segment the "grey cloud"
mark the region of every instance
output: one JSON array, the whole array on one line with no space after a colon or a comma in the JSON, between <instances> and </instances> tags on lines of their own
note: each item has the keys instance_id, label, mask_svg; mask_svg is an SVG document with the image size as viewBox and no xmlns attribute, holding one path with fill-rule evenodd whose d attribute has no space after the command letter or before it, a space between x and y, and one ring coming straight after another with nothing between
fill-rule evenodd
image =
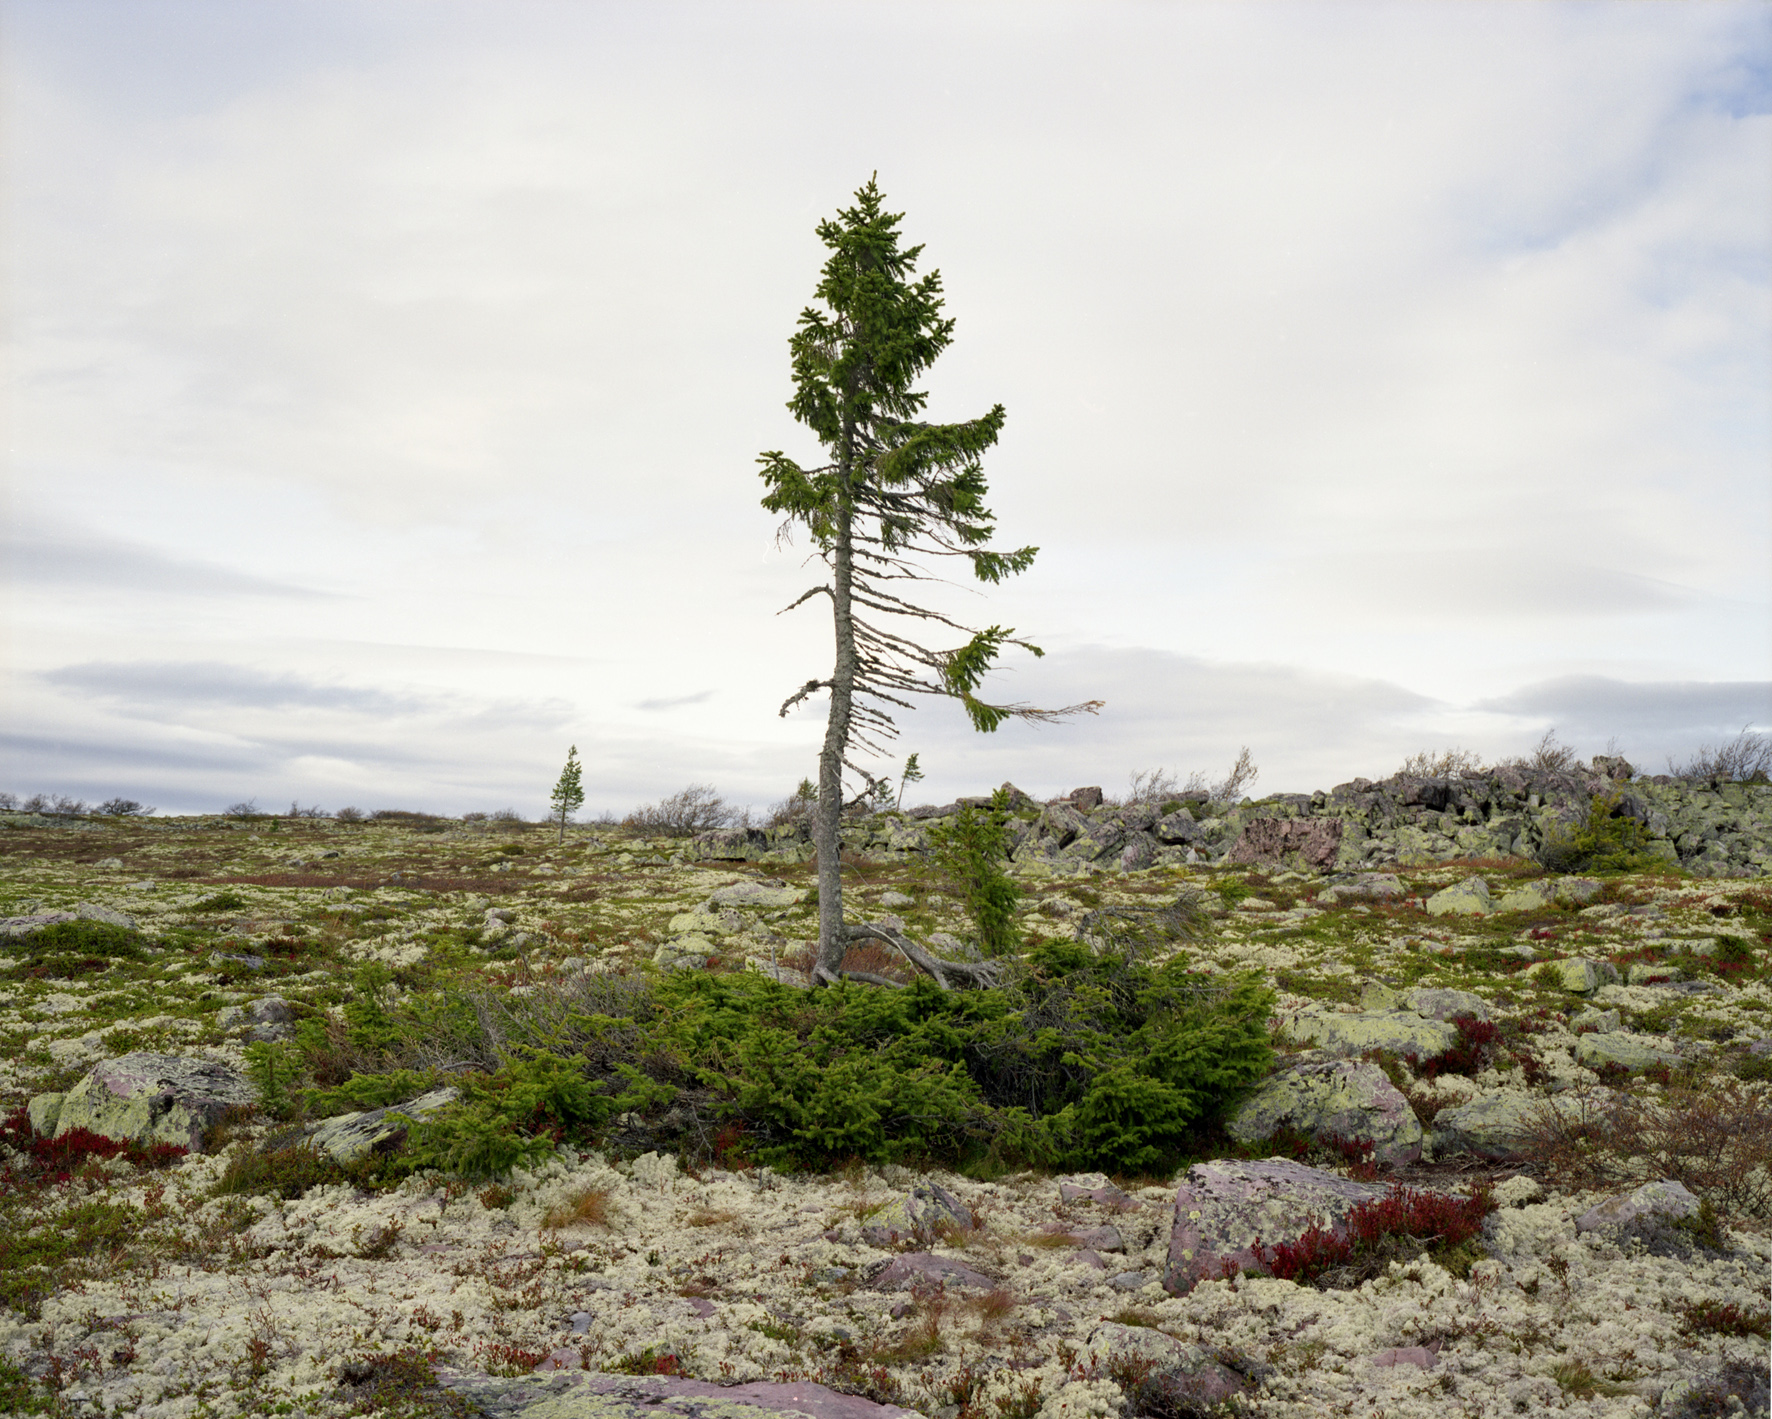
<instances>
[{"instance_id":1,"label":"grey cloud","mask_svg":"<svg viewBox=\"0 0 1772 1419\"><path fill-rule=\"evenodd\" d=\"M10 540L5 553L14 580L46 585L109 588L187 595L249 595L310 599L332 599L334 594L191 560L176 558L147 547L102 539L17 537Z\"/></svg>"},{"instance_id":2,"label":"grey cloud","mask_svg":"<svg viewBox=\"0 0 1772 1419\"><path fill-rule=\"evenodd\" d=\"M635 708L648 711L660 711L708 702L717 691L710 689L684 696L664 698L651 698L637 702Z\"/></svg>"},{"instance_id":3,"label":"grey cloud","mask_svg":"<svg viewBox=\"0 0 1772 1419\"><path fill-rule=\"evenodd\" d=\"M1772 726L1772 681L1701 682L1697 681L1628 682L1599 676L1570 676L1547 680L1478 704L1475 708L1544 719L1552 723L1559 738L1590 754L1616 737L1619 749L1644 769L1652 772L1665 757L1682 757L1702 743L1730 739L1746 725Z\"/></svg>"},{"instance_id":4,"label":"grey cloud","mask_svg":"<svg viewBox=\"0 0 1772 1419\"><path fill-rule=\"evenodd\" d=\"M376 715L409 714L436 708L439 702L432 698L391 694L375 689L327 684L295 675L274 675L217 662L91 662L39 673L39 678L60 688L125 703L133 709L159 711L175 705L221 705L267 709L322 709Z\"/></svg>"}]
</instances>

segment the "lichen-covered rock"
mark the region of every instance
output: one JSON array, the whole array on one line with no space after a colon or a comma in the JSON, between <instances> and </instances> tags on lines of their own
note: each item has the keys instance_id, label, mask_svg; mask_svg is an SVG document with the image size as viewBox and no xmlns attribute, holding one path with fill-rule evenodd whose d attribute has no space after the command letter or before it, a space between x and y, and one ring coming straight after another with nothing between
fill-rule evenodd
<instances>
[{"instance_id":1,"label":"lichen-covered rock","mask_svg":"<svg viewBox=\"0 0 1772 1419\"><path fill-rule=\"evenodd\" d=\"M307 1142L317 1150L326 1152L342 1165L348 1165L372 1154L392 1152L404 1142L408 1132L407 1119L422 1119L455 1101L460 1092L446 1086L401 1104L338 1116L324 1120L307 1131Z\"/></svg>"},{"instance_id":2,"label":"lichen-covered rock","mask_svg":"<svg viewBox=\"0 0 1772 1419\"><path fill-rule=\"evenodd\" d=\"M1677 1180L1662 1179L1643 1184L1630 1194L1612 1198L1591 1208L1577 1219L1576 1228L1579 1233L1625 1226L1641 1217L1658 1216L1674 1220L1692 1217L1700 1210L1700 1200Z\"/></svg>"},{"instance_id":3,"label":"lichen-covered rock","mask_svg":"<svg viewBox=\"0 0 1772 1419\"><path fill-rule=\"evenodd\" d=\"M924 1178L913 1184L907 1192L867 1219L862 1231L863 1237L874 1245L885 1247L909 1240L929 1240L950 1229L969 1231L975 1226L973 1213L947 1190Z\"/></svg>"},{"instance_id":4,"label":"lichen-covered rock","mask_svg":"<svg viewBox=\"0 0 1772 1419\"><path fill-rule=\"evenodd\" d=\"M1575 957L1546 963L1558 984L1565 990L1578 994L1591 994L1606 985L1618 983L1618 970L1609 962Z\"/></svg>"},{"instance_id":5,"label":"lichen-covered rock","mask_svg":"<svg viewBox=\"0 0 1772 1419\"><path fill-rule=\"evenodd\" d=\"M1499 913L1512 913L1542 910L1554 904L1558 899L1556 883L1548 880L1539 880L1523 883L1510 889L1495 902L1493 909Z\"/></svg>"},{"instance_id":6,"label":"lichen-covered rock","mask_svg":"<svg viewBox=\"0 0 1772 1419\"><path fill-rule=\"evenodd\" d=\"M1089 1201L1118 1212L1138 1211L1143 1205L1109 1181L1104 1174L1083 1174L1064 1178L1059 1181L1060 1202Z\"/></svg>"},{"instance_id":7,"label":"lichen-covered rock","mask_svg":"<svg viewBox=\"0 0 1772 1419\"><path fill-rule=\"evenodd\" d=\"M143 1052L124 1055L100 1064L65 1094L55 1130L58 1137L80 1128L120 1141L148 1144L166 1143L201 1152L205 1132L221 1120L229 1108L254 1103L257 1094L247 1080L220 1062Z\"/></svg>"},{"instance_id":8,"label":"lichen-covered rock","mask_svg":"<svg viewBox=\"0 0 1772 1419\"><path fill-rule=\"evenodd\" d=\"M1629 965L1626 980L1629 985L1640 985L1674 983L1683 980L1683 972L1679 967L1653 962L1639 962Z\"/></svg>"},{"instance_id":9,"label":"lichen-covered rock","mask_svg":"<svg viewBox=\"0 0 1772 1419\"><path fill-rule=\"evenodd\" d=\"M1546 1097L1519 1090L1504 1090L1486 1094L1436 1114L1433 1141L1435 1157L1442 1158L1458 1152L1498 1159L1518 1157L1526 1139L1545 1109L1571 1118L1584 1107L1583 1102L1566 1094Z\"/></svg>"},{"instance_id":10,"label":"lichen-covered rock","mask_svg":"<svg viewBox=\"0 0 1772 1419\"><path fill-rule=\"evenodd\" d=\"M1458 1041L1456 1028L1438 1020L1425 1019L1412 1011L1363 1011L1359 1012L1308 1012L1284 1019L1282 1027L1287 1036L1301 1043L1313 1044L1331 1053L1357 1056L1371 1049L1385 1049L1397 1054L1429 1058L1442 1055Z\"/></svg>"},{"instance_id":11,"label":"lichen-covered rock","mask_svg":"<svg viewBox=\"0 0 1772 1419\"><path fill-rule=\"evenodd\" d=\"M1496 909L1487 881L1480 877L1471 877L1447 887L1427 898L1424 909L1431 915L1444 915L1448 914L1477 915L1486 914Z\"/></svg>"},{"instance_id":12,"label":"lichen-covered rock","mask_svg":"<svg viewBox=\"0 0 1772 1419\"><path fill-rule=\"evenodd\" d=\"M1577 1062L1589 1068L1598 1069L1609 1065L1621 1067L1634 1073L1660 1065L1677 1063L1679 1059L1677 1052L1655 1042L1647 1037L1621 1030L1608 1033L1584 1035L1577 1040L1574 1055Z\"/></svg>"},{"instance_id":13,"label":"lichen-covered rock","mask_svg":"<svg viewBox=\"0 0 1772 1419\"><path fill-rule=\"evenodd\" d=\"M1362 873L1349 882L1335 883L1318 894L1317 900L1321 903L1331 903L1343 901L1400 901L1407 893L1398 876L1388 873Z\"/></svg>"},{"instance_id":14,"label":"lichen-covered rock","mask_svg":"<svg viewBox=\"0 0 1772 1419\"><path fill-rule=\"evenodd\" d=\"M731 907L780 908L798 904L806 898L806 891L778 883L774 884L749 881L729 885L713 892L708 900L710 907Z\"/></svg>"},{"instance_id":15,"label":"lichen-covered rock","mask_svg":"<svg viewBox=\"0 0 1772 1419\"><path fill-rule=\"evenodd\" d=\"M1621 1013L1617 1009L1605 1010L1590 1006L1572 1017L1569 1022L1570 1029L1578 1033L1589 1031L1596 1033L1609 1033L1622 1029Z\"/></svg>"},{"instance_id":16,"label":"lichen-covered rock","mask_svg":"<svg viewBox=\"0 0 1772 1419\"><path fill-rule=\"evenodd\" d=\"M1418 1161L1422 1153L1423 1130L1408 1102L1376 1064L1341 1060L1307 1062L1282 1070L1271 1076L1226 1124L1231 1137L1245 1144L1265 1140L1284 1127L1314 1138L1370 1139L1380 1160L1395 1167Z\"/></svg>"},{"instance_id":17,"label":"lichen-covered rock","mask_svg":"<svg viewBox=\"0 0 1772 1419\"><path fill-rule=\"evenodd\" d=\"M1089 1334L1079 1358L1085 1366L1105 1374L1122 1369L1146 1375L1140 1396L1144 1413L1192 1414L1224 1404L1248 1390L1248 1380L1221 1362L1213 1349L1187 1344L1150 1327L1103 1322Z\"/></svg>"},{"instance_id":18,"label":"lichen-covered rock","mask_svg":"<svg viewBox=\"0 0 1772 1419\"><path fill-rule=\"evenodd\" d=\"M1480 997L1471 992L1448 988L1417 988L1404 992L1400 997L1401 1004L1423 1016L1443 1021L1462 1015L1485 1021L1491 1020L1489 1005Z\"/></svg>"},{"instance_id":19,"label":"lichen-covered rock","mask_svg":"<svg viewBox=\"0 0 1772 1419\"><path fill-rule=\"evenodd\" d=\"M1271 1159L1248 1162L1219 1160L1190 1167L1176 1195L1164 1287L1171 1295L1186 1295L1202 1280L1221 1277L1231 1267L1259 1273L1265 1269L1253 1249L1258 1241L1267 1246L1294 1241L1312 1226L1338 1227L1354 1204L1382 1197L1387 1189L1354 1181L1289 1160Z\"/></svg>"},{"instance_id":20,"label":"lichen-covered rock","mask_svg":"<svg viewBox=\"0 0 1772 1419\"><path fill-rule=\"evenodd\" d=\"M27 1106L27 1116L33 1135L37 1137L52 1137L56 1129L65 1094L54 1092L37 1095L29 1099Z\"/></svg>"},{"instance_id":21,"label":"lichen-covered rock","mask_svg":"<svg viewBox=\"0 0 1772 1419\"><path fill-rule=\"evenodd\" d=\"M1565 877L1557 880L1555 893L1557 902L1570 906L1583 907L1592 902L1603 890L1603 883L1595 879L1576 877Z\"/></svg>"}]
</instances>

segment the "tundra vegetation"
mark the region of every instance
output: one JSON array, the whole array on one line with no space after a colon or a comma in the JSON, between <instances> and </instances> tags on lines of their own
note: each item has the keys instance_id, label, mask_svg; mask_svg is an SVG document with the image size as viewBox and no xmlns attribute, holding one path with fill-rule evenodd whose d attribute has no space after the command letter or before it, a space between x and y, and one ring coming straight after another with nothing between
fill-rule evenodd
<instances>
[{"instance_id":1,"label":"tundra vegetation","mask_svg":"<svg viewBox=\"0 0 1772 1419\"><path fill-rule=\"evenodd\" d=\"M1528 856L1459 856L1409 822L1343 845L1397 881L1374 896L1354 872L1230 860L1238 826L1309 809L1287 799L1216 801L1173 781L1085 812L999 793L937 811L850 813L841 870L851 910L897 920L950 955L1001 963L1000 989L947 992L874 939L849 943L840 981L815 991L818 885L804 815L760 829L447 819L397 810L340 818L0 815L0 916L103 908L130 923L78 917L0 939L0 1411L49 1414L470 1413L452 1375L521 1375L554 1356L615 1373L811 1381L961 1419L1196 1413L1138 1353L1100 1348L1103 1334L1207 1352L1246 1383L1255 1413L1635 1413L1721 1413L1764 1369L1772 1152L1772 892L1766 875L1696 876L1738 850L1766 856L1772 789L1608 777L1567 825L1571 836L1628 818L1648 844L1597 840L1579 879ZM1367 1139L1298 1129L1239 1144L1226 1128L1252 1087L1315 1058L1322 1025L1383 1019L1415 991L1457 992L1442 1051L1360 1046L1431 1140L1474 1103L1532 1104L1506 1157L1453 1150L1388 1164ZM1176 1180L1201 1159L1280 1157L1380 1189L1345 1228L1262 1238L1259 1260L1172 1296L1162 1285ZM69 1090L99 1061L135 1050L220 1060L253 1082L256 1101L215 1121L200 1151L33 1129L26 1102ZM1184 802L1201 837L1140 866L1043 854L1039 822L1131 823ZM385 1150L342 1161L305 1141L314 1123L410 1102L445 1084L458 1092ZM1702 1200L1691 1215L1581 1233L1588 1209L1665 1178ZM988 1281L876 1290L883 1263L932 1255ZM1730 799L1734 828L1672 863L1658 846ZM945 1187L967 1214L904 1219L911 1188ZM1481 878L1495 900L1482 912L1428 910ZM1593 817L1593 801L1633 795L1650 811ZM290 1018L267 1028L253 1011L275 995ZM1406 798L1403 779L1350 795Z\"/></svg>"}]
</instances>

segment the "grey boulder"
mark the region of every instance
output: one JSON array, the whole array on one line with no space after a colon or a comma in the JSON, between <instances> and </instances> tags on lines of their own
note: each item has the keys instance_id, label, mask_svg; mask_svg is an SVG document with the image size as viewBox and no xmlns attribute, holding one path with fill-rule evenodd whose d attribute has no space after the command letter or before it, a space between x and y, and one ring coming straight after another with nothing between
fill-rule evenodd
<instances>
[{"instance_id":1,"label":"grey boulder","mask_svg":"<svg viewBox=\"0 0 1772 1419\"><path fill-rule=\"evenodd\" d=\"M1250 1162L1222 1160L1198 1164L1190 1168L1175 1196L1172 1231L1163 1286L1171 1295L1186 1295L1202 1280L1217 1279L1237 1269L1258 1273L1266 1270L1254 1249L1258 1242L1266 1246L1294 1241L1313 1226L1339 1227L1354 1205L1384 1196L1386 1188L1357 1182L1289 1160L1268 1159Z\"/></svg>"},{"instance_id":2,"label":"grey boulder","mask_svg":"<svg viewBox=\"0 0 1772 1419\"><path fill-rule=\"evenodd\" d=\"M1265 1140L1284 1128L1321 1140L1333 1137L1371 1140L1378 1160L1396 1167L1420 1160L1424 1132L1408 1101L1376 1064L1346 1060L1330 1060L1302 1063L1271 1075L1230 1120L1226 1128L1233 1139L1247 1144Z\"/></svg>"}]
</instances>

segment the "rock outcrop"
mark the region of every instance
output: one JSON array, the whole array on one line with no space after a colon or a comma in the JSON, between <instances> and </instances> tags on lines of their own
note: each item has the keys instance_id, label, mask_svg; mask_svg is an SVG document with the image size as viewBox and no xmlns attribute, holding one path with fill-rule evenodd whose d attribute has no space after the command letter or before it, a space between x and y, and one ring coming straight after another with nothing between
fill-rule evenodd
<instances>
[{"instance_id":1,"label":"rock outcrop","mask_svg":"<svg viewBox=\"0 0 1772 1419\"><path fill-rule=\"evenodd\" d=\"M1040 805L1010 785L1014 861L1032 870L1068 873L1122 869L1169 862L1242 862L1358 874L1396 864L1488 856L1534 856L1584 821L1597 794L1607 796L1613 813L1641 824L1649 852L1700 876L1772 876L1772 785L1715 783L1659 775L1640 777L1620 759L1598 756L1587 766L1558 772L1515 765L1440 779L1401 775L1378 781L1357 778L1326 792L1276 795L1233 805L1214 803L1198 792L1161 803L1108 804L1090 789ZM850 817L840 830L845 849L890 858L929 850L925 824L960 810L960 804ZM798 822L765 829L739 828L704 834L691 844L691 856L753 861L807 861L812 855L809 823ZM1457 910L1522 911L1542 905L1542 887L1530 887Z\"/></svg>"},{"instance_id":2,"label":"rock outcrop","mask_svg":"<svg viewBox=\"0 0 1772 1419\"><path fill-rule=\"evenodd\" d=\"M143 1052L124 1055L98 1065L62 1097L54 1113L57 1138L79 1128L119 1141L147 1144L166 1143L201 1153L206 1132L222 1120L230 1108L255 1103L257 1093L236 1071L219 1062Z\"/></svg>"}]
</instances>

